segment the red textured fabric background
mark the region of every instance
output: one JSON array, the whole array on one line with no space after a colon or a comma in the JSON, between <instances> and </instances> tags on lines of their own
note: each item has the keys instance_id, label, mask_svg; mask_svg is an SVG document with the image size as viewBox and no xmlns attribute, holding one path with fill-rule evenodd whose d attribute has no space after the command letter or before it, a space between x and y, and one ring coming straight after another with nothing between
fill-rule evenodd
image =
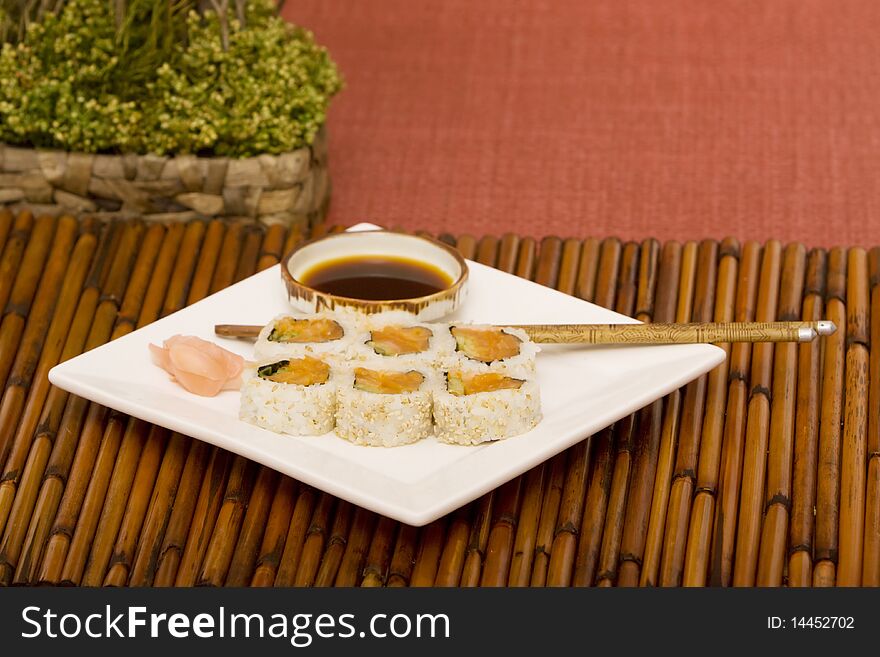
<instances>
[{"instance_id":1,"label":"red textured fabric background","mask_svg":"<svg viewBox=\"0 0 880 657\"><path fill-rule=\"evenodd\" d=\"M798 240L814 246L880 244L880 3L876 0L418 0L298 0L287 3L284 16L313 30L320 42L329 47L348 83L330 110L332 222L348 224L363 220L436 232L576 236L676 239L734 236L744 239Z\"/></svg>"}]
</instances>

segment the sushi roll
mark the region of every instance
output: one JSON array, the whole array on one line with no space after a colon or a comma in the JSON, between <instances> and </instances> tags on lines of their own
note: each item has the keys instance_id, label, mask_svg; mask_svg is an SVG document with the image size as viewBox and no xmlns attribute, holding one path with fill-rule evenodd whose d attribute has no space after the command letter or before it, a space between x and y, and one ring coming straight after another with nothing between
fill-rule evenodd
<instances>
[{"instance_id":1,"label":"sushi roll","mask_svg":"<svg viewBox=\"0 0 880 657\"><path fill-rule=\"evenodd\" d=\"M446 326L441 324L417 322L412 314L404 312L387 312L369 318L365 323L363 335L353 354L354 360L365 361L375 360L398 365L408 363L416 367L432 367L443 362L453 354L455 347L454 341Z\"/></svg>"},{"instance_id":2,"label":"sushi roll","mask_svg":"<svg viewBox=\"0 0 880 657\"><path fill-rule=\"evenodd\" d=\"M359 445L391 447L412 443L432 433L432 401L434 382L430 369L416 369L404 364L395 366L375 361L356 366L344 382L340 384L337 399L336 435Z\"/></svg>"},{"instance_id":3,"label":"sushi roll","mask_svg":"<svg viewBox=\"0 0 880 657\"><path fill-rule=\"evenodd\" d=\"M335 423L336 397L337 384L328 363L320 358L307 357L276 361L252 369L242 387L239 417L243 420L274 432L296 435L321 435L332 430Z\"/></svg>"},{"instance_id":4,"label":"sushi roll","mask_svg":"<svg viewBox=\"0 0 880 657\"><path fill-rule=\"evenodd\" d=\"M476 325L451 325L449 331L455 344L455 350L452 358L446 359L445 364L446 369L463 369L476 372L500 372L513 377L524 378L532 377L535 372L535 360L539 349L523 330L514 328Z\"/></svg>"},{"instance_id":5,"label":"sushi roll","mask_svg":"<svg viewBox=\"0 0 880 657\"><path fill-rule=\"evenodd\" d=\"M345 359L358 339L359 328L355 319L347 315L330 313L322 313L313 315L281 315L275 318L262 329L255 344L255 355L257 360L262 362L309 356L319 357L324 356L333 359Z\"/></svg>"},{"instance_id":6,"label":"sushi roll","mask_svg":"<svg viewBox=\"0 0 880 657\"><path fill-rule=\"evenodd\" d=\"M451 444L472 445L506 438L524 433L535 427L541 421L540 395L539 386L533 378L518 378L501 371L482 371L471 369L454 369L447 372L445 384L436 390L434 400L434 414L438 440Z\"/></svg>"}]
</instances>

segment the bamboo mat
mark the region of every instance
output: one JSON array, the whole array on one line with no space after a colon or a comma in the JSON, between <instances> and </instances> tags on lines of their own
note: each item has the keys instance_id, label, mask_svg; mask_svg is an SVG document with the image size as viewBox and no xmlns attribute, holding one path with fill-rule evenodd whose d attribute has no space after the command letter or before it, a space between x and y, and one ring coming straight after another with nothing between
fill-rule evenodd
<instances>
[{"instance_id":1,"label":"bamboo mat","mask_svg":"<svg viewBox=\"0 0 880 657\"><path fill-rule=\"evenodd\" d=\"M305 236L282 228L195 221L187 224L100 223L0 213L0 380L5 381L0 408L0 584L304 586L831 585L880 584L880 349L870 350L880 339L880 247L807 251L801 244L716 242L621 242L612 238L579 240L442 236L466 256L646 321L758 321L829 318L843 330L819 343L727 346L728 361L699 379L438 521L419 529L383 518L210 445L125 416L49 386L46 373L54 364L160 318L271 265Z\"/></svg>"}]
</instances>

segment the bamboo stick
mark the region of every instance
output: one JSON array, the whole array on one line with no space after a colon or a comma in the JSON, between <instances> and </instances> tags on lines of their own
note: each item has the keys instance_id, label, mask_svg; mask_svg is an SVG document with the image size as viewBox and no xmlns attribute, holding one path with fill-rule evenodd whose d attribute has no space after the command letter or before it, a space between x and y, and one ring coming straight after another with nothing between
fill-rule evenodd
<instances>
[{"instance_id":1,"label":"bamboo stick","mask_svg":"<svg viewBox=\"0 0 880 657\"><path fill-rule=\"evenodd\" d=\"M208 584L219 585L224 581L228 572L237 538L244 518L244 506L251 493L257 467L241 457L236 456L231 458L228 482L224 484L226 475L218 479L205 479L195 510L191 528L199 527L198 532L190 531L181 565L186 567L184 581L178 576L178 585L193 581L189 578L200 572L196 580ZM262 234L258 229L238 224L228 228L220 253L220 261L215 269L211 287L212 292L221 289L232 282L236 282L254 273L257 263ZM211 460L222 460L213 448ZM221 497L219 488L227 486L226 494Z\"/></svg>"},{"instance_id":2,"label":"bamboo stick","mask_svg":"<svg viewBox=\"0 0 880 657\"><path fill-rule=\"evenodd\" d=\"M338 500L330 533L315 577L314 586L319 587L327 587L332 586L339 568L347 543L347 536L350 530L353 508L351 504L343 500Z\"/></svg>"},{"instance_id":3,"label":"bamboo stick","mask_svg":"<svg viewBox=\"0 0 880 657\"><path fill-rule=\"evenodd\" d=\"M94 255L97 241L93 234L87 233L78 240L67 271L56 308L23 410L17 414L14 401L11 409L4 405L3 419L0 429L3 435L14 435L9 455L5 462L0 488L0 509L6 508L6 513L0 510L0 532L5 527L6 515L11 505L11 496L14 492L14 483L4 483L11 480L17 480L29 452L39 420L50 392L47 373L61 358L66 339L71 330L71 325L83 285Z\"/></svg>"},{"instance_id":4,"label":"bamboo stick","mask_svg":"<svg viewBox=\"0 0 880 657\"><path fill-rule=\"evenodd\" d=\"M16 217L9 208L2 208L0 211L0 253L2 253Z\"/></svg>"},{"instance_id":5,"label":"bamboo stick","mask_svg":"<svg viewBox=\"0 0 880 657\"><path fill-rule=\"evenodd\" d=\"M432 586L436 577L442 550L442 540L446 531L447 519L443 517L430 523L421 530L410 582L410 587L425 587Z\"/></svg>"},{"instance_id":6,"label":"bamboo stick","mask_svg":"<svg viewBox=\"0 0 880 657\"><path fill-rule=\"evenodd\" d=\"M387 587L403 587L408 586L411 576L414 563L414 554L417 529L408 525L400 524L398 530L394 548L391 559L386 582Z\"/></svg>"},{"instance_id":7,"label":"bamboo stick","mask_svg":"<svg viewBox=\"0 0 880 657\"><path fill-rule=\"evenodd\" d=\"M440 587L454 587L460 584L468 542L473 505L465 505L454 512L451 519L435 580L434 585Z\"/></svg>"},{"instance_id":8,"label":"bamboo stick","mask_svg":"<svg viewBox=\"0 0 880 657\"><path fill-rule=\"evenodd\" d=\"M159 318L161 311L171 279L175 275L175 266L183 241L186 225L181 222L168 225L155 265L148 289L139 313L136 325L138 329Z\"/></svg>"},{"instance_id":9,"label":"bamboo stick","mask_svg":"<svg viewBox=\"0 0 880 657\"><path fill-rule=\"evenodd\" d=\"M469 537L461 573L460 585L467 587L479 586L481 580L484 563L487 553L494 511L496 490L481 497L474 505L473 522ZM502 244L499 250L499 263L504 271L515 274L521 277L531 279L534 273L536 244L534 240L530 238L515 240L508 238L502 240ZM489 261L481 264L493 265ZM512 254L515 248L516 252L515 258Z\"/></svg>"},{"instance_id":10,"label":"bamboo stick","mask_svg":"<svg viewBox=\"0 0 880 657\"><path fill-rule=\"evenodd\" d=\"M192 447L187 457L179 488L184 497L171 508L156 570L156 584L160 586L190 586L194 584L208 545L222 498L217 489L225 478L230 462L229 453L200 445ZM194 303L208 294L215 293L233 282L241 248L242 223L232 223L224 228L221 241L216 235L220 229L214 229L215 235L206 235L206 241L200 252L193 284L190 288L186 303Z\"/></svg>"},{"instance_id":11,"label":"bamboo stick","mask_svg":"<svg viewBox=\"0 0 880 657\"><path fill-rule=\"evenodd\" d=\"M561 500L556 518L555 534L552 540L547 567L546 586L568 586L571 582L574 572L578 540L581 530L585 499L587 491L591 440L587 439L570 449L567 456L567 470L565 474ZM593 238L587 238L579 247L577 270L571 292L590 302L595 294L599 260L599 241ZM544 572L542 567L537 573Z\"/></svg>"},{"instance_id":12,"label":"bamboo stick","mask_svg":"<svg viewBox=\"0 0 880 657\"><path fill-rule=\"evenodd\" d=\"M301 244L305 239L305 237L301 224L295 224L289 229L284 242L283 253L286 254L290 252Z\"/></svg>"},{"instance_id":13,"label":"bamboo stick","mask_svg":"<svg viewBox=\"0 0 880 657\"><path fill-rule=\"evenodd\" d=\"M533 565L536 569L534 585L543 585L547 562L545 550L549 550L559 502L564 470L559 465L559 460L564 464L565 455L559 455L551 461L551 472L557 473L550 478L548 492L542 504L542 494L544 490L544 474L547 464L541 464L535 468L541 472L522 477L522 492L520 517L516 527L513 550L510 563L506 564L508 585L528 586ZM542 239L535 276L536 283L551 287L557 286L560 276L563 246L559 238L550 236ZM536 541L540 541L540 554L534 554ZM570 254L566 268L573 271ZM565 277L573 278L573 274L564 273Z\"/></svg>"},{"instance_id":14,"label":"bamboo stick","mask_svg":"<svg viewBox=\"0 0 880 657\"><path fill-rule=\"evenodd\" d=\"M556 519L555 533L551 546L549 563L547 567L546 586L569 586L574 572L576 550L586 491L589 466L590 440L584 440L568 450L567 465L559 510Z\"/></svg>"},{"instance_id":15,"label":"bamboo stick","mask_svg":"<svg viewBox=\"0 0 880 657\"><path fill-rule=\"evenodd\" d=\"M689 524L682 578L683 586L704 586L707 578L714 504L719 474L729 371L727 358L721 364L710 372L707 378L707 391L696 476L695 491ZM714 321L719 322L731 322L734 317L737 279L740 251L739 245L735 240L727 239L720 246L720 257L715 295ZM730 343L723 343L718 345L730 354Z\"/></svg>"},{"instance_id":16,"label":"bamboo stick","mask_svg":"<svg viewBox=\"0 0 880 657\"><path fill-rule=\"evenodd\" d=\"M695 474L702 431L702 422L707 392L708 376L704 375L689 383L684 389L675 463L667 510L666 527L658 582L662 586L677 586L681 582L692 499L695 483ZM716 283L718 246L715 242L704 241L699 244L697 259L697 274L692 317L697 321L706 321L713 316Z\"/></svg>"},{"instance_id":17,"label":"bamboo stick","mask_svg":"<svg viewBox=\"0 0 880 657\"><path fill-rule=\"evenodd\" d=\"M840 456L845 357L846 331L840 330L825 340L822 371L818 466L817 473L816 516L813 580L813 586L833 586L836 579L838 544L840 482ZM847 260L846 249L836 248L829 251L826 299L826 315L846 326L846 278Z\"/></svg>"},{"instance_id":18,"label":"bamboo stick","mask_svg":"<svg viewBox=\"0 0 880 657\"><path fill-rule=\"evenodd\" d=\"M478 241L475 257L478 262L494 262L497 260L499 245L497 238L490 236L485 236Z\"/></svg>"},{"instance_id":19,"label":"bamboo stick","mask_svg":"<svg viewBox=\"0 0 880 657\"><path fill-rule=\"evenodd\" d=\"M257 265L257 271L262 271L278 263L283 255L283 246L286 235L286 227L282 224L274 224L266 228L261 248Z\"/></svg>"},{"instance_id":20,"label":"bamboo stick","mask_svg":"<svg viewBox=\"0 0 880 657\"><path fill-rule=\"evenodd\" d=\"M786 344L777 346L774 356L769 449L765 490L765 514L759 548L757 582L759 586L781 586L788 544L789 512L791 507L793 455L797 388L798 353L796 345ZM777 317L786 318L800 318L804 285L806 252L801 244L791 244L785 248Z\"/></svg>"},{"instance_id":21,"label":"bamboo stick","mask_svg":"<svg viewBox=\"0 0 880 657\"><path fill-rule=\"evenodd\" d=\"M520 240L518 236L508 233L503 236L499 245L496 266L498 269L507 273L513 273L515 269Z\"/></svg>"},{"instance_id":22,"label":"bamboo stick","mask_svg":"<svg viewBox=\"0 0 880 657\"><path fill-rule=\"evenodd\" d=\"M599 568L597 579L597 586L612 586L616 581L626 502L626 497L629 486L632 459L633 439L636 416L631 415L615 424L617 448L607 506L605 523L599 559ZM637 281L640 260L639 245L630 241L624 247L618 283L618 289L615 309L622 314L633 314L638 294Z\"/></svg>"},{"instance_id":23,"label":"bamboo stick","mask_svg":"<svg viewBox=\"0 0 880 657\"><path fill-rule=\"evenodd\" d=\"M659 446L663 401L659 400L639 411L637 419L638 433L635 439L632 458L633 462L620 542L620 555L616 583L620 586L634 586L638 584L640 566L644 548L649 508L649 497L656 472L657 453ZM665 251L661 254L659 243L651 238L642 244L639 277L639 288L635 317L644 322L671 322L674 318L675 298L677 294L678 262L674 260L671 272L669 268L669 254Z\"/></svg>"},{"instance_id":24,"label":"bamboo stick","mask_svg":"<svg viewBox=\"0 0 880 657\"><path fill-rule=\"evenodd\" d=\"M97 525L99 512L108 486L113 466L120 444L126 419L113 411L107 421L96 458L93 472L87 483L87 487L78 518L68 499L67 488L49 535L45 555L42 561L38 579L42 583L58 584L62 578L67 585L77 583L81 574L81 569L77 572L75 581L64 569L65 562L71 550L83 565L86 557L82 546L84 534L92 534Z\"/></svg>"},{"instance_id":25,"label":"bamboo stick","mask_svg":"<svg viewBox=\"0 0 880 657\"><path fill-rule=\"evenodd\" d=\"M666 524L667 506L671 489L679 428L681 405L681 390L676 390L665 398L656 471L654 479L651 506L648 522L643 561L639 579L639 586L655 586L658 581ZM698 253L697 242L687 242L681 250L678 286L678 295L675 307L675 321L691 321Z\"/></svg>"},{"instance_id":26,"label":"bamboo stick","mask_svg":"<svg viewBox=\"0 0 880 657\"><path fill-rule=\"evenodd\" d=\"M763 506L763 499L766 469L766 455L769 436L770 408L769 394L772 383L772 373L774 344L762 343L754 346L751 376L751 391L748 407L737 534L737 545L734 564L733 582L734 586L751 586L755 581ZM771 321L775 319L779 290L781 247L777 241L770 241L765 245L759 287L756 314L758 321Z\"/></svg>"},{"instance_id":27,"label":"bamboo stick","mask_svg":"<svg viewBox=\"0 0 880 657\"><path fill-rule=\"evenodd\" d=\"M354 511L354 517L352 525L339 568L336 575L334 586L339 587L352 587L359 585L362 574L362 569L369 545L372 532L377 520L377 515L357 506Z\"/></svg>"},{"instance_id":28,"label":"bamboo stick","mask_svg":"<svg viewBox=\"0 0 880 657\"><path fill-rule=\"evenodd\" d=\"M479 585L483 562L488 548L488 540L494 502L494 491L481 497L473 506L472 522L462 568L460 583L461 587L475 587Z\"/></svg>"},{"instance_id":29,"label":"bamboo stick","mask_svg":"<svg viewBox=\"0 0 880 657\"><path fill-rule=\"evenodd\" d=\"M211 455L208 449L200 447L189 450L179 490L185 497L171 508L169 498L161 511L160 518L167 523L156 571L156 583L165 586L172 584L179 568L198 501L197 491ZM252 274L256 266L256 244L245 249L240 243L243 233L241 224L233 224L220 240L219 229L216 236L211 235L212 224L201 250L193 283L186 303L193 303L209 293L218 291L236 279ZM246 552L256 549L260 536L253 525L247 525L247 539L238 547L230 565L230 584L243 585L251 580L252 572L243 573L239 568L249 559L256 559L256 554ZM268 472L257 479L260 487L257 492L258 502L256 509L263 510L262 501L266 502L265 510L268 514L268 499L262 499L272 492L262 487L267 484L274 489L274 474ZM263 245L270 251L279 249L283 234L273 231L274 244ZM247 233L259 240L261 234L258 230ZM250 515L250 522L258 521L258 517ZM234 268L231 263L238 261Z\"/></svg>"},{"instance_id":30,"label":"bamboo stick","mask_svg":"<svg viewBox=\"0 0 880 657\"><path fill-rule=\"evenodd\" d=\"M278 474L269 468L260 467L257 476L247 507L245 515L225 581L225 586L246 586L251 580L255 564L258 556L257 551L260 546L275 491Z\"/></svg>"},{"instance_id":31,"label":"bamboo stick","mask_svg":"<svg viewBox=\"0 0 880 657\"><path fill-rule=\"evenodd\" d=\"M256 464L241 457L233 457L228 479L226 483L222 502L196 583L198 585L220 586L225 581L232 558L234 549L245 511L244 507L252 489L257 468Z\"/></svg>"},{"instance_id":32,"label":"bamboo stick","mask_svg":"<svg viewBox=\"0 0 880 657\"><path fill-rule=\"evenodd\" d=\"M41 486L39 501L33 512L34 518L54 518L56 522L32 522L22 553L22 562L16 572L17 581L32 581L38 577L40 562L52 530L59 520L68 534L72 533L72 527L79 513L88 483L92 474L108 411L105 407L77 398L69 398L71 430L60 433L54 444L46 476ZM122 232L103 285L101 297L86 344L87 351L111 339L119 304L126 290L143 231L141 222L130 222ZM83 414L82 433L78 428Z\"/></svg>"},{"instance_id":33,"label":"bamboo stick","mask_svg":"<svg viewBox=\"0 0 880 657\"><path fill-rule=\"evenodd\" d=\"M800 345L798 355L796 432L795 437L793 471L793 490L789 547L788 584L795 587L805 587L812 585L814 516L816 493L821 357L821 343ZM803 317L807 319L823 316L827 258L824 250L814 249L809 254L804 295Z\"/></svg>"},{"instance_id":34,"label":"bamboo stick","mask_svg":"<svg viewBox=\"0 0 880 657\"><path fill-rule=\"evenodd\" d=\"M160 316L164 317L184 307L188 294L190 285L206 228L204 222L197 220L193 220L187 224L182 240L175 267L169 282Z\"/></svg>"},{"instance_id":35,"label":"bamboo stick","mask_svg":"<svg viewBox=\"0 0 880 657\"><path fill-rule=\"evenodd\" d=\"M133 420L128 422L121 440L107 488L106 499L97 523L94 534L94 539L90 547L82 546L84 539L72 541L72 548L68 554L61 577L62 581L81 583L88 586L99 586L103 581L103 576L111 557L116 531L122 522L128 496L132 486L142 447L146 440L151 425L141 421Z\"/></svg>"},{"instance_id":36,"label":"bamboo stick","mask_svg":"<svg viewBox=\"0 0 880 657\"><path fill-rule=\"evenodd\" d=\"M473 517L471 505L457 511L452 520L452 528L448 531L446 542L441 552L434 583L439 586L476 585L479 578L485 546L484 541L482 549L470 550L469 539L472 532L464 525L465 519ZM488 266L495 266L508 273L514 273L518 263L519 238L508 232L497 244L491 241L485 243L476 255L477 261ZM489 493L480 503L491 503L493 493ZM466 564L467 564L468 582L462 583ZM371 585L378 580L371 578ZM489 539L486 533L485 542Z\"/></svg>"},{"instance_id":37,"label":"bamboo stick","mask_svg":"<svg viewBox=\"0 0 880 657\"><path fill-rule=\"evenodd\" d=\"M732 345L728 362L729 378L724 429L722 437L720 473L717 489L716 509L714 513L709 573L709 583L714 586L729 586L732 578L737 517L745 435L745 428L748 397L747 382L750 376L751 358L751 344L740 343ZM755 315L762 248L757 242L746 242L742 250L738 278L734 317L752 320Z\"/></svg>"},{"instance_id":38,"label":"bamboo stick","mask_svg":"<svg viewBox=\"0 0 880 657\"><path fill-rule=\"evenodd\" d=\"M553 543L553 538L556 530L560 506L562 500L568 457L567 453L563 452L554 457L546 466L546 481L542 500L538 500L540 507L536 534L532 532L531 539L534 555L531 572L525 572L523 585L538 586L545 586L547 577Z\"/></svg>"},{"instance_id":39,"label":"bamboo stick","mask_svg":"<svg viewBox=\"0 0 880 657\"><path fill-rule=\"evenodd\" d=\"M3 310L3 317L0 323L0 345L5 346L0 352L0 384L5 384L14 357L18 350L24 329L53 239L56 223L54 218L43 216L36 220L22 258L21 265L15 275L15 280L8 300Z\"/></svg>"},{"instance_id":40,"label":"bamboo stick","mask_svg":"<svg viewBox=\"0 0 880 657\"><path fill-rule=\"evenodd\" d=\"M113 552L115 541L121 527L126 535L134 533L134 528L122 524L137 521L139 514L128 511L128 501L133 485L144 486L151 476L149 472L137 473L138 461L150 430L148 425L132 418L128 422L121 439L108 488L91 542L91 552L87 553L90 529L86 529L79 540L77 548L68 555L62 576L73 581L81 577L84 584L95 586L102 583ZM155 241L162 238L156 258L149 253L136 264L132 276L134 290L127 304L125 299L116 329L122 332L132 329L132 319L137 316L136 327L141 327L157 319L161 311L172 276L181 275L175 266L185 233L184 224L170 224L164 232L151 228L147 233L151 252L155 247ZM148 451L149 458L143 463L152 466L155 448ZM97 505L100 500L95 498L91 503ZM137 299L143 299L139 309Z\"/></svg>"},{"instance_id":41,"label":"bamboo stick","mask_svg":"<svg viewBox=\"0 0 880 657\"><path fill-rule=\"evenodd\" d=\"M325 493L320 493L306 533L293 582L293 587L313 586L320 563L320 558L327 540L327 528L330 523L337 499L330 495Z\"/></svg>"},{"instance_id":42,"label":"bamboo stick","mask_svg":"<svg viewBox=\"0 0 880 657\"><path fill-rule=\"evenodd\" d=\"M837 575L837 586L857 586L861 584L863 555L867 458L867 416L869 392L868 378L870 329L869 324L869 292L867 254L863 248L849 249L847 269L847 335L844 419L840 465L840 512L839 557Z\"/></svg>"},{"instance_id":43,"label":"bamboo stick","mask_svg":"<svg viewBox=\"0 0 880 657\"><path fill-rule=\"evenodd\" d=\"M869 254L869 278L871 286L871 319L869 379L870 383L868 414L868 429L866 447L868 462L865 513L865 531L862 584L866 586L880 586L880 247L874 247Z\"/></svg>"},{"instance_id":44,"label":"bamboo stick","mask_svg":"<svg viewBox=\"0 0 880 657\"><path fill-rule=\"evenodd\" d=\"M198 259L189 288L186 304L189 305L203 298L209 294L215 270L219 265L220 261L218 256L226 234L227 222L220 219L215 219L208 224L201 247Z\"/></svg>"},{"instance_id":45,"label":"bamboo stick","mask_svg":"<svg viewBox=\"0 0 880 657\"><path fill-rule=\"evenodd\" d=\"M309 525L310 519L313 513L318 494L315 490L307 486L302 486L300 490L292 514L285 542L284 549L278 568L274 584L276 587L289 586L293 584Z\"/></svg>"},{"instance_id":46,"label":"bamboo stick","mask_svg":"<svg viewBox=\"0 0 880 657\"><path fill-rule=\"evenodd\" d=\"M397 523L389 518L380 515L365 558L364 575L360 585L364 587L381 587L386 583L390 561L390 557Z\"/></svg>"},{"instance_id":47,"label":"bamboo stick","mask_svg":"<svg viewBox=\"0 0 880 657\"><path fill-rule=\"evenodd\" d=\"M10 233L5 243L0 261L0 309L5 310L13 286L15 282L34 223L33 216L29 211L22 211L16 217Z\"/></svg>"},{"instance_id":48,"label":"bamboo stick","mask_svg":"<svg viewBox=\"0 0 880 657\"><path fill-rule=\"evenodd\" d=\"M0 526L6 526L0 545L0 582L11 582L30 523L31 512L37 502L39 485L61 426L65 428L65 437L80 424L86 405L83 400L69 399L68 393L52 387L43 410L36 434L31 443L22 471L7 469L0 485ZM101 288L109 270L111 246L116 231L111 227L102 236L98 257L94 261L78 305L73 324L62 352L61 360L65 360L100 343L101 323L95 315Z\"/></svg>"},{"instance_id":49,"label":"bamboo stick","mask_svg":"<svg viewBox=\"0 0 880 657\"><path fill-rule=\"evenodd\" d=\"M480 587L496 587L503 586L506 582L517 523L517 516L520 503L523 479L519 477L501 486L497 491L492 523L480 583Z\"/></svg>"},{"instance_id":50,"label":"bamboo stick","mask_svg":"<svg viewBox=\"0 0 880 657\"><path fill-rule=\"evenodd\" d=\"M12 448L15 429L24 406L26 395L37 369L44 347L48 338L50 325L69 265L78 227L76 221L70 217L62 217L58 222L57 233L42 277L39 283L21 340L21 344L17 349L10 344L3 343L3 351L10 354L11 366L10 375L0 403L0 463L5 463Z\"/></svg>"},{"instance_id":51,"label":"bamboo stick","mask_svg":"<svg viewBox=\"0 0 880 657\"><path fill-rule=\"evenodd\" d=\"M642 562L645 552L651 503L656 477L663 423L663 412L664 400L658 400L640 412L639 423L640 436L635 445L633 472L627 504L623 535L621 539L621 563L619 569L618 586L636 586L639 582ZM643 252L648 255L650 265L644 265L640 285L639 320L669 322L675 319L679 282L681 274L681 245L676 242L665 243L657 265L656 247L649 241L643 247Z\"/></svg>"},{"instance_id":52,"label":"bamboo stick","mask_svg":"<svg viewBox=\"0 0 880 657\"><path fill-rule=\"evenodd\" d=\"M556 289L566 294L574 295L576 290L578 269L581 247L581 242L574 239L566 239L562 245L562 250L556 284Z\"/></svg>"},{"instance_id":53,"label":"bamboo stick","mask_svg":"<svg viewBox=\"0 0 880 657\"><path fill-rule=\"evenodd\" d=\"M268 587L273 585L284 549L285 543L293 512L298 487L297 482L289 477L281 476L268 515L267 524L253 576L250 585L254 587Z\"/></svg>"},{"instance_id":54,"label":"bamboo stick","mask_svg":"<svg viewBox=\"0 0 880 657\"><path fill-rule=\"evenodd\" d=\"M126 580L130 586L144 587L152 584L157 566L160 542L168 520L165 510L174 500L184 464L184 455L188 452L191 441L185 436L174 432L167 443L138 538L132 553L124 553L125 561L118 559L116 568L126 567L129 571Z\"/></svg>"},{"instance_id":55,"label":"bamboo stick","mask_svg":"<svg viewBox=\"0 0 880 657\"><path fill-rule=\"evenodd\" d=\"M613 469L606 510L605 524L603 532L596 579L596 585L600 587L613 587L617 580L617 571L619 563L619 553L623 530L623 519L626 503L626 494L629 487L634 434L637 429L635 425L637 416L633 413L614 424L615 438L615 452Z\"/></svg>"},{"instance_id":56,"label":"bamboo stick","mask_svg":"<svg viewBox=\"0 0 880 657\"><path fill-rule=\"evenodd\" d=\"M148 505L155 480L160 470L162 458L168 439L168 431L155 425L151 425L143 444L143 449L136 467L130 490L115 540L112 544L112 555L108 564L90 560L83 577L83 584L87 586L96 586L102 584L106 586L121 586L127 583L131 560L143 522L148 510Z\"/></svg>"},{"instance_id":57,"label":"bamboo stick","mask_svg":"<svg viewBox=\"0 0 880 657\"><path fill-rule=\"evenodd\" d=\"M512 586L528 586L531 574L533 559L536 555L536 538L537 526L541 517L541 496L544 486L545 467L541 464L527 472L524 476L524 493L514 545L507 585ZM561 458L564 465L564 454L559 454L552 461L555 465ZM542 544L537 549L538 553L542 553L550 547ZM561 480L557 487L561 488Z\"/></svg>"},{"instance_id":58,"label":"bamboo stick","mask_svg":"<svg viewBox=\"0 0 880 657\"><path fill-rule=\"evenodd\" d=\"M458 237L456 247L464 258L472 260L475 258L477 242L473 236L465 234Z\"/></svg>"},{"instance_id":59,"label":"bamboo stick","mask_svg":"<svg viewBox=\"0 0 880 657\"><path fill-rule=\"evenodd\" d=\"M571 583L576 586L591 586L594 581L598 561L606 508L611 482L613 463L613 428L610 427L589 438L591 444L589 484L581 522L581 531L576 550L574 572ZM618 240L609 238L601 243L594 289L594 302L598 305L612 308L615 302L622 249Z\"/></svg>"},{"instance_id":60,"label":"bamboo stick","mask_svg":"<svg viewBox=\"0 0 880 657\"><path fill-rule=\"evenodd\" d=\"M152 460L141 461L135 474L135 482L149 487L143 494L149 504L144 506L143 500L135 500L130 496L114 548L115 558L104 578L104 583L118 585L129 580L138 555L150 555L143 557L154 566L159 553L154 545L139 549L137 540L142 530L154 541L160 539L168 517L154 506L158 504L169 504L173 496L160 493L153 494L153 487L157 481L161 484L172 479L176 485L182 465L175 460L185 454L184 437L175 434L169 439L164 435L151 432L143 449L152 453L156 447L150 441L158 441L164 447L167 440L171 447L170 463L163 461L156 470ZM162 285L157 288L165 293L160 307L157 296L151 298L152 284L148 290L139 323L153 320L157 312L163 316L175 312L184 306L197 264L202 240L207 230L204 222L196 220L188 223L179 238L169 230L165 237L170 247L175 247L176 257L166 283L163 272ZM148 576L143 569L145 563L140 561L136 575L140 582L145 577L152 579L152 572ZM167 269L171 265L160 250L159 261ZM144 315L148 308L152 316ZM143 466L147 467L147 471L141 472Z\"/></svg>"},{"instance_id":61,"label":"bamboo stick","mask_svg":"<svg viewBox=\"0 0 880 657\"><path fill-rule=\"evenodd\" d=\"M86 523L77 526L62 572L62 580L75 583L82 580L96 586L102 582L105 570L110 559L114 541L121 522L140 454L149 429L148 424L129 418L124 431L112 419L105 431L106 448L116 453L105 494L102 486L96 487L92 496L87 492L84 504L95 508L88 516ZM132 329L134 324L139 327L157 319L184 230L182 224L171 224L167 229L152 227L148 230L121 309L114 334L123 334ZM117 431L123 431L118 449L114 447ZM98 510L100 514L95 521L94 515Z\"/></svg>"}]
</instances>

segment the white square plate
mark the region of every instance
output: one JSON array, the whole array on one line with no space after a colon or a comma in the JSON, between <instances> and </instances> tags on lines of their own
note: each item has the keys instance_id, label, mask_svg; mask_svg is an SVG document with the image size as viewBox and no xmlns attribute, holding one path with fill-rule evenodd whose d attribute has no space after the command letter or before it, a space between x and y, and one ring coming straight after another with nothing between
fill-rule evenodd
<instances>
[{"instance_id":1,"label":"white square plate","mask_svg":"<svg viewBox=\"0 0 880 657\"><path fill-rule=\"evenodd\" d=\"M166 373L151 363L148 347L176 334L198 335L251 359L252 343L216 338L212 330L216 323L260 324L289 309L277 265L134 332L59 365L49 372L50 381L63 389L131 415L205 441L254 460L353 503L412 525L423 525L476 498L592 434L692 380L722 362L724 351L711 345L616 347L544 346L537 360L544 419L531 433L476 447L448 446L429 438L412 445L388 449L356 446L330 433L319 437L294 437L275 434L238 420L239 392L226 391L211 399L194 395L170 381ZM551 289L470 261L469 297L453 318L498 324L559 323L615 323L635 320Z\"/></svg>"}]
</instances>

